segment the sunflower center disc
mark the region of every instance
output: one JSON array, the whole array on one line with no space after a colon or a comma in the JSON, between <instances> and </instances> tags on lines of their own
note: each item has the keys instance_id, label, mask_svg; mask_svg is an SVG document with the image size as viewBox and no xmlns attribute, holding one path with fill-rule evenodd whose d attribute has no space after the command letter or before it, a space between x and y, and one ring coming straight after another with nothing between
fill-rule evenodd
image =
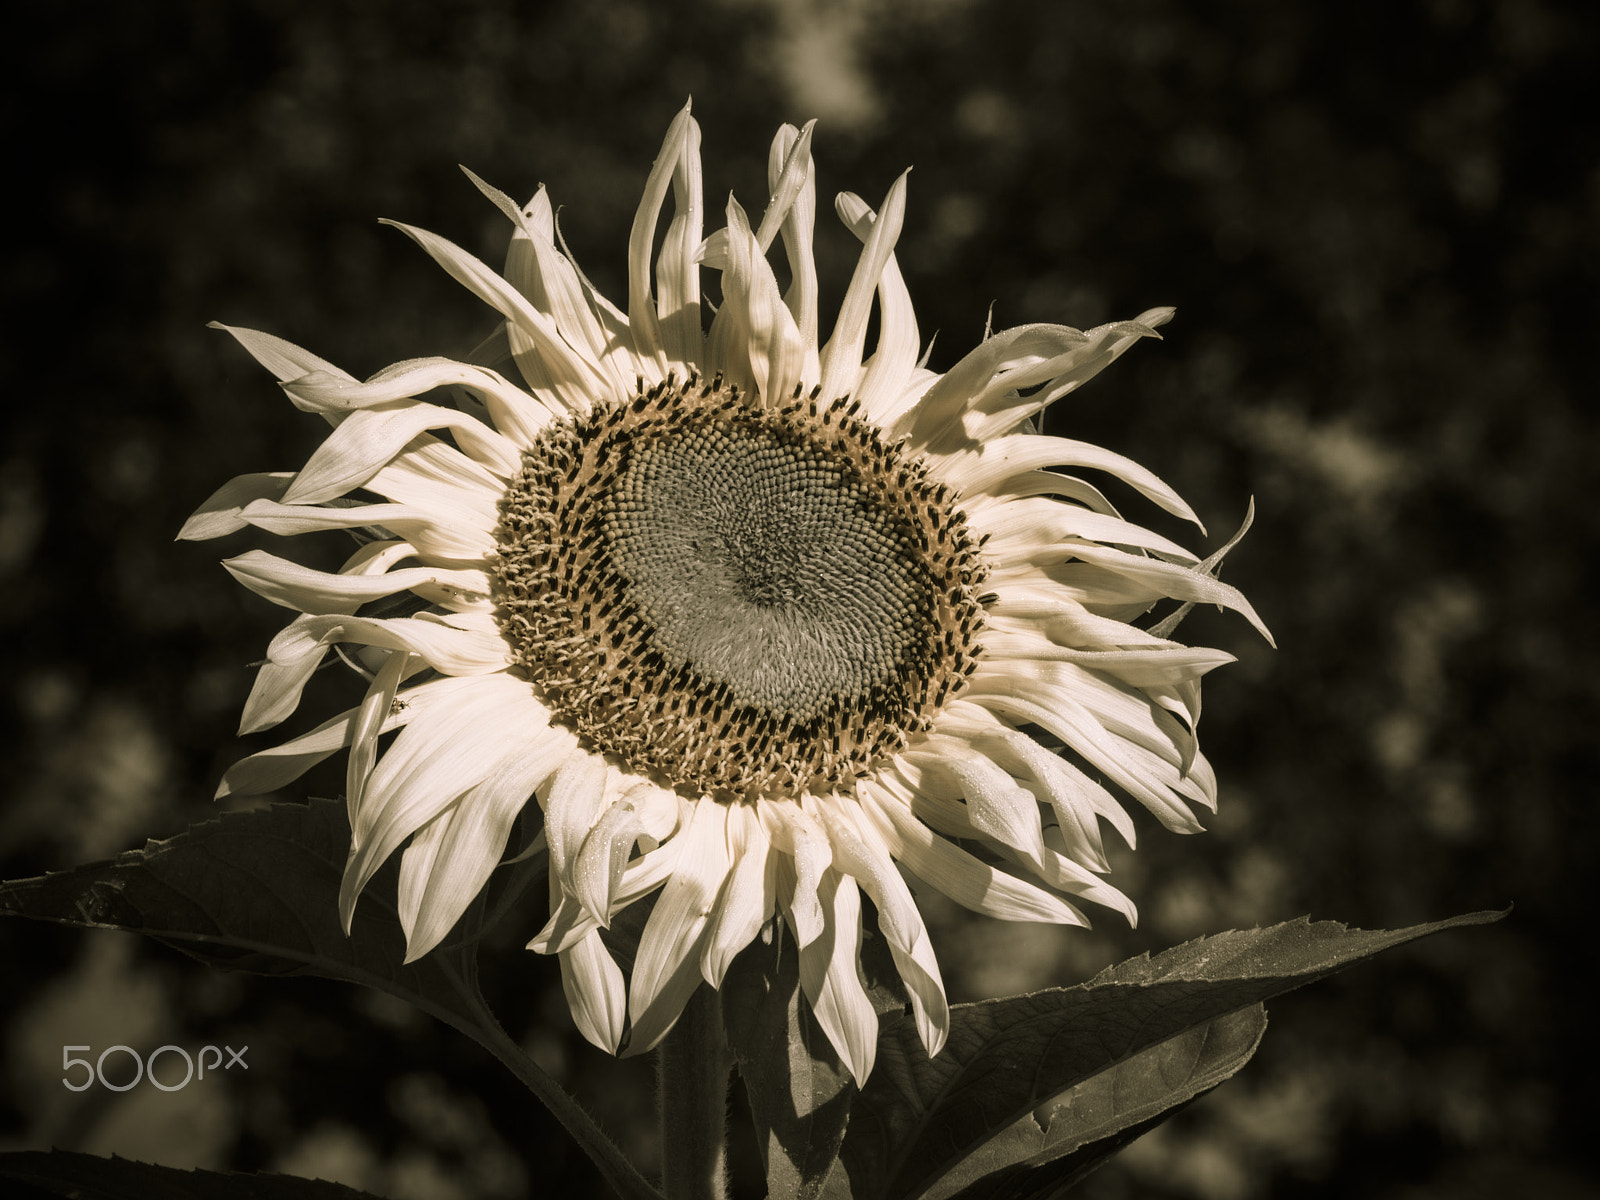
<instances>
[{"instance_id":1,"label":"sunflower center disc","mask_svg":"<svg viewBox=\"0 0 1600 1200\"><path fill-rule=\"evenodd\" d=\"M913 637L920 588L914 563L906 560L890 513L866 500L842 464L813 444L786 442L766 428L709 425L680 437L662 436L634 449L608 505L604 526L616 570L629 581L633 602L654 628L655 643L671 667L687 662L702 677L726 685L735 701L802 719L813 717L833 698L854 699L890 679Z\"/></svg>"},{"instance_id":2,"label":"sunflower center disc","mask_svg":"<svg viewBox=\"0 0 1600 1200\"><path fill-rule=\"evenodd\" d=\"M951 494L854 414L800 398L771 409L729 387L669 381L646 394L549 427L530 450L503 500L494 578L497 618L523 672L557 715L602 750L683 790L757 797L843 787L922 728L975 668L982 607L975 598L983 568Z\"/></svg>"}]
</instances>

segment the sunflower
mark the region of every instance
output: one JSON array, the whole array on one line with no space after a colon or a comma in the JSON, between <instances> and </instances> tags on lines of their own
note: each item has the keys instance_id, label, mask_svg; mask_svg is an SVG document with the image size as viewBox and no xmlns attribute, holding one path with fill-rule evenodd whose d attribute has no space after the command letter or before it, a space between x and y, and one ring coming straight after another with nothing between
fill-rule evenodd
<instances>
[{"instance_id":1,"label":"sunflower","mask_svg":"<svg viewBox=\"0 0 1600 1200\"><path fill-rule=\"evenodd\" d=\"M221 488L179 535L206 539L252 526L283 536L336 528L358 532L359 549L334 573L254 550L223 563L247 587L298 614L272 642L242 714L244 734L282 722L332 646L371 680L361 703L305 734L229 769L218 795L269 793L345 747L351 848L339 903L345 926L374 871L402 845L397 899L410 961L439 944L505 856L514 821L530 799L541 806L552 915L529 948L557 956L576 1026L600 1048L639 1052L660 1042L702 981L718 988L735 955L779 918L797 945L802 989L818 1022L856 1081L872 1071L878 1018L859 975L863 891L872 902L929 1054L942 1048L950 1018L939 966L906 877L992 918L1086 925L1080 901L1136 917L1132 903L1107 881L1101 820L1132 844L1134 827L1109 784L1177 831L1199 830L1195 807L1215 808L1215 778L1195 742L1200 677L1232 656L1170 641L1171 624L1133 624L1161 600L1224 605L1261 624L1246 600L1182 545L1122 518L1096 486L1058 468L1098 470L1197 525L1191 509L1152 473L1118 454L1034 431L1033 418L1170 319L1170 308L1090 330L1035 324L993 334L942 376L925 368L911 302L893 253L906 210L903 174L877 210L844 192L835 211L862 248L830 338L819 339L812 128L782 127L768 155L771 199L757 223L730 197L724 227L704 237L699 128L686 107L671 124L630 231L626 312L597 293L559 240L544 189L524 207L472 176L514 227L503 274L433 233L397 226L505 320L471 363L430 357L398 363L363 382L301 348L255 330L228 331L331 431L300 471L242 476ZM626 979L600 935L622 909L659 890ZM721 302L705 330L700 268L721 272ZM790 282L781 291L767 252L781 237ZM652 274L651 257L669 192L673 209ZM874 305L878 337L863 358Z\"/></svg>"}]
</instances>

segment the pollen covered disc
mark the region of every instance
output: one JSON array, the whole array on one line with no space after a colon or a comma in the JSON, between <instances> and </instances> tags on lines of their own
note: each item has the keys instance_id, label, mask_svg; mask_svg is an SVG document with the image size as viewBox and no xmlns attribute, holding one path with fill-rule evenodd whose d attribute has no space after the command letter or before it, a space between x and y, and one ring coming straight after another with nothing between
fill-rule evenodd
<instances>
[{"instance_id":1,"label":"pollen covered disc","mask_svg":"<svg viewBox=\"0 0 1600 1200\"><path fill-rule=\"evenodd\" d=\"M561 717L603 750L682 789L757 796L841 786L925 725L974 669L982 610L975 597L982 566L950 495L856 415L800 399L770 410L731 387L667 382L648 394L554 427L528 452L503 501L496 583L499 621L527 676Z\"/></svg>"}]
</instances>

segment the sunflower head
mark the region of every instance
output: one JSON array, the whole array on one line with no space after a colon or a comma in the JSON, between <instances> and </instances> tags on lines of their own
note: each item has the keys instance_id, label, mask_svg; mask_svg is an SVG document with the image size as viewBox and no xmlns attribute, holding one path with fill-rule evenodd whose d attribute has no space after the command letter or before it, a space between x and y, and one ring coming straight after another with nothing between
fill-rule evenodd
<instances>
[{"instance_id":1,"label":"sunflower head","mask_svg":"<svg viewBox=\"0 0 1600 1200\"><path fill-rule=\"evenodd\" d=\"M412 358L363 381L263 332L229 330L331 433L300 471L241 476L212 496L180 536L213 537L250 525L280 534L347 528L363 542L339 572L316 571L256 550L224 564L246 585L297 614L272 644L245 709L244 731L271 727L294 711L306 680L336 643L369 681L361 702L302 736L237 763L218 793L272 791L344 748L352 842L340 903L346 923L376 867L400 849L399 909L412 959L437 946L502 859L517 814L537 803L549 865L550 917L529 948L558 957L575 1021L596 1045L635 1052L657 1044L702 981L718 987L736 953L778 922L798 947L802 988L822 1028L858 1082L872 1070L877 1018L859 977L862 891L872 900L929 1053L942 1046L949 1020L939 969L907 878L994 918L1083 925L1082 900L1134 916L1131 902L1107 882L1102 821L1132 843L1128 797L1180 832L1199 829L1193 808L1215 806L1215 780L1196 742L1200 676L1231 657L1171 640L1176 617L1197 601L1233 607L1261 628L1247 601L1185 547L1124 518L1081 470L1112 477L1180 518L1195 515L1156 475L1108 450L1035 432L1032 419L1170 318L1169 308L1087 331L1039 324L993 334L943 375L924 368L913 309L893 253L906 211L903 175L877 210L845 192L835 210L863 248L830 337L818 334L811 127L780 129L769 156L770 203L756 224L730 198L724 228L704 234L698 128L686 107L671 124L630 234L627 310L598 294L558 241L544 191L523 207L473 176L514 229L503 273L432 233L400 227L504 319L471 362ZM614 961L604 934L618 911L654 894L629 978ZM719 272L721 301L707 329L701 314L701 275ZM781 239L789 281L781 289L768 253ZM654 268L650 258L669 194L674 205ZM1158 625L1143 618L1165 600L1180 607Z\"/></svg>"}]
</instances>

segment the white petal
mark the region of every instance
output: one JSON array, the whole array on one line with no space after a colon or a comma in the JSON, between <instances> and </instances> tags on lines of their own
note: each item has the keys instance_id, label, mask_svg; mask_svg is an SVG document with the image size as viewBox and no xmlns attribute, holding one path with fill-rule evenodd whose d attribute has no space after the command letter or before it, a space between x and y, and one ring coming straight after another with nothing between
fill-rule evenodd
<instances>
[{"instance_id":1,"label":"white petal","mask_svg":"<svg viewBox=\"0 0 1600 1200\"><path fill-rule=\"evenodd\" d=\"M766 253L799 198L812 170L810 151L816 119L812 119L798 132L791 124L781 127L769 149L768 168L769 201L755 236L762 255Z\"/></svg>"},{"instance_id":2,"label":"white petal","mask_svg":"<svg viewBox=\"0 0 1600 1200\"><path fill-rule=\"evenodd\" d=\"M685 847L681 839L675 838L650 852L634 858L627 866L612 898L608 919L630 904L659 887L671 877ZM545 954L556 953L573 945L577 939L600 927L601 922L556 881L559 898L554 904L552 915L545 926L527 945L528 949Z\"/></svg>"},{"instance_id":3,"label":"white petal","mask_svg":"<svg viewBox=\"0 0 1600 1200\"><path fill-rule=\"evenodd\" d=\"M511 198L463 167L470 180L512 221L515 230L506 256L505 277L540 311L550 313L560 335L572 346L584 350L609 378L612 390L607 398L620 401L632 392L634 371L630 365L626 375L618 371L619 360L631 360L624 348L616 345L585 293L584 285L572 264L555 249L553 213L545 190L542 185L528 204L519 208Z\"/></svg>"},{"instance_id":4,"label":"white petal","mask_svg":"<svg viewBox=\"0 0 1600 1200\"><path fill-rule=\"evenodd\" d=\"M841 307L833 335L821 352L822 400L831 401L852 392L856 386L873 294L877 291L886 265L902 229L905 211L907 174L903 173L891 187L864 247Z\"/></svg>"},{"instance_id":5,"label":"white petal","mask_svg":"<svg viewBox=\"0 0 1600 1200\"><path fill-rule=\"evenodd\" d=\"M728 855L733 864L720 893L701 954L701 973L712 988L719 988L733 958L751 942L774 911L776 903L775 863L770 843L758 817L742 805L732 805L727 811Z\"/></svg>"},{"instance_id":6,"label":"white petal","mask_svg":"<svg viewBox=\"0 0 1600 1200\"><path fill-rule=\"evenodd\" d=\"M399 684L413 668L410 653L403 651L392 651L387 657L383 666L377 671L365 697L357 709L351 736L346 777L346 795L348 818L353 829L360 809L367 780L376 761L378 737L394 707Z\"/></svg>"},{"instance_id":7,"label":"white petal","mask_svg":"<svg viewBox=\"0 0 1600 1200\"><path fill-rule=\"evenodd\" d=\"M316 450L284 496L283 503L316 503L337 497L366 483L425 430L451 428L469 463L479 464L484 483L493 488L496 475L502 483L520 468L520 453L515 444L468 414L429 403L397 401L389 405L358 410L341 423Z\"/></svg>"},{"instance_id":8,"label":"white petal","mask_svg":"<svg viewBox=\"0 0 1600 1200\"><path fill-rule=\"evenodd\" d=\"M1019 385L1010 381L1022 378L1028 369L1083 344L1086 339L1081 331L1060 325L1032 324L1001 331L991 336L960 360L950 371L932 383L918 404L904 413L886 433L891 442L903 436L911 437L911 450L919 450L945 438L947 432L961 433L960 420L973 400L988 388L998 386L1003 392ZM941 452L954 452L959 445L941 446ZM962 434L968 448L974 444Z\"/></svg>"},{"instance_id":9,"label":"white petal","mask_svg":"<svg viewBox=\"0 0 1600 1200\"><path fill-rule=\"evenodd\" d=\"M441 387L462 388L478 397L501 431L526 446L556 415L543 401L515 386L498 373L483 366L437 357L427 357L399 362L381 370L364 383L319 370L285 383L285 390L303 410L341 414L415 397Z\"/></svg>"},{"instance_id":10,"label":"white petal","mask_svg":"<svg viewBox=\"0 0 1600 1200\"><path fill-rule=\"evenodd\" d=\"M1033 380L1012 382L1006 387L991 386L975 398L960 425L966 440L981 442L1022 427L1027 419L1089 380L1142 339L1160 336L1155 329L1172 318L1172 308L1146 310L1137 320L1111 323L1086 331L1084 344L1041 366L1037 373L1045 377L1043 386L1023 400L1015 394L1016 389L1031 386Z\"/></svg>"},{"instance_id":11,"label":"white petal","mask_svg":"<svg viewBox=\"0 0 1600 1200\"><path fill-rule=\"evenodd\" d=\"M694 802L688 825L673 839L684 843L677 866L659 898L643 932L631 979L630 1010L633 1026L628 1053L638 1053L653 1046L671 1028L700 979L699 967L702 942L717 895L729 871L725 808L707 797Z\"/></svg>"},{"instance_id":12,"label":"white petal","mask_svg":"<svg viewBox=\"0 0 1600 1200\"><path fill-rule=\"evenodd\" d=\"M563 987L576 1026L587 1040L608 1053L616 1054L623 1035L627 1013L625 984L622 973L603 944L598 932L591 931L559 955Z\"/></svg>"},{"instance_id":13,"label":"white petal","mask_svg":"<svg viewBox=\"0 0 1600 1200\"><path fill-rule=\"evenodd\" d=\"M637 352L627 316L599 291L581 270L556 221L551 220L563 258L576 276L586 301L604 330L606 351L600 360L618 381L624 395L632 394L640 378L659 383L659 364L653 356L647 363Z\"/></svg>"},{"instance_id":14,"label":"white petal","mask_svg":"<svg viewBox=\"0 0 1600 1200\"><path fill-rule=\"evenodd\" d=\"M880 327L877 345L855 394L870 418L882 427L895 419L906 394L908 382L918 356L919 336L910 295L892 252L886 259L878 285ZM843 193L837 199L836 208L841 218L861 242L868 243L876 216L859 197L851 193Z\"/></svg>"},{"instance_id":15,"label":"white petal","mask_svg":"<svg viewBox=\"0 0 1600 1200\"><path fill-rule=\"evenodd\" d=\"M280 504L258 499L245 506L239 515L249 524L286 537L329 529L354 529L366 527L390 531L411 541L421 554L440 561L481 561L497 550L491 526L482 525L480 515L460 505L453 510L444 506L388 503L334 507Z\"/></svg>"},{"instance_id":16,"label":"white petal","mask_svg":"<svg viewBox=\"0 0 1600 1200\"><path fill-rule=\"evenodd\" d=\"M1072 553L1079 540L1149 550L1186 565L1198 564L1200 558L1180 545L1138 525L1079 506L1044 498L1026 498L983 507L967 513L969 526L975 536L990 535L984 546L984 556L1004 566L1017 561L1043 562Z\"/></svg>"},{"instance_id":17,"label":"white petal","mask_svg":"<svg viewBox=\"0 0 1600 1200\"><path fill-rule=\"evenodd\" d=\"M1043 831L1037 798L974 746L961 739L946 737L930 737L903 752L902 757L907 761L944 770L956 778L966 802L968 819L975 830L1016 851L1031 865L1037 864L1043 852Z\"/></svg>"},{"instance_id":18,"label":"white petal","mask_svg":"<svg viewBox=\"0 0 1600 1200\"><path fill-rule=\"evenodd\" d=\"M217 799L230 795L261 795L285 786L319 763L350 744L357 729L360 708L351 708L299 737L251 755L234 764L224 775L216 794ZM445 684L459 684L465 681L454 679L441 679L414 689L405 694L406 703L392 706L383 715L379 732L387 732L408 723L418 712L426 710L426 705L415 701L426 689Z\"/></svg>"},{"instance_id":19,"label":"white petal","mask_svg":"<svg viewBox=\"0 0 1600 1200\"><path fill-rule=\"evenodd\" d=\"M1087 651L1132 647L1183 648L1181 644L1118 620L1089 612L1077 594L1051 577L1063 568L1055 567L1048 572L1032 566L993 569L986 584L995 597L986 606L986 614L996 629L1010 632L1022 627L1036 627L1058 645L1081 647Z\"/></svg>"},{"instance_id":20,"label":"white petal","mask_svg":"<svg viewBox=\"0 0 1600 1200\"><path fill-rule=\"evenodd\" d=\"M1212 604L1231 609L1244 615L1269 643L1275 645L1268 630L1242 592L1201 571L1102 546L1075 544L1070 547L1070 554L1075 559L1121 576L1136 586L1146 590L1152 601L1162 597Z\"/></svg>"},{"instance_id":21,"label":"white petal","mask_svg":"<svg viewBox=\"0 0 1600 1200\"><path fill-rule=\"evenodd\" d=\"M854 879L830 868L819 882L819 896L827 917L821 934L801 947L799 954L800 981L814 1016L858 1086L864 1085L874 1066L879 1022L878 1015L861 984L858 969L861 929L859 890Z\"/></svg>"},{"instance_id":22,"label":"white petal","mask_svg":"<svg viewBox=\"0 0 1600 1200\"><path fill-rule=\"evenodd\" d=\"M673 174L674 214L664 238L656 269L659 328L668 363L694 369L700 365L703 339L701 324L699 271L695 256L701 240L704 204L700 152L701 133L698 124L691 118L687 124L687 135Z\"/></svg>"},{"instance_id":23,"label":"white petal","mask_svg":"<svg viewBox=\"0 0 1600 1200\"><path fill-rule=\"evenodd\" d=\"M209 497L187 520L177 536L177 540L206 540L226 535L248 527L249 523L240 516L241 509L257 500L278 501L294 478L295 472L271 472L240 475L232 479Z\"/></svg>"},{"instance_id":24,"label":"white petal","mask_svg":"<svg viewBox=\"0 0 1600 1200\"><path fill-rule=\"evenodd\" d=\"M978 493L965 492L961 501L970 518L975 513L1025 497L1048 495L1075 501L1093 511L1112 516L1120 515L1102 491L1082 479L1049 470L1036 469L1025 471L1007 478L993 489ZM957 472L947 466L939 468L938 477L947 483ZM966 456L954 456L943 461L948 464Z\"/></svg>"},{"instance_id":25,"label":"white petal","mask_svg":"<svg viewBox=\"0 0 1600 1200\"><path fill-rule=\"evenodd\" d=\"M611 904L618 891L631 854L644 828L639 813L632 800L621 799L603 812L585 837L570 870L570 890L583 909L603 927L609 926Z\"/></svg>"},{"instance_id":26,"label":"white petal","mask_svg":"<svg viewBox=\"0 0 1600 1200\"><path fill-rule=\"evenodd\" d=\"M545 829L549 844L553 875L570 889L571 873L578 852L592 828L606 790L608 773L604 759L593 753L573 756L557 774L547 796L540 799L545 811Z\"/></svg>"},{"instance_id":27,"label":"white petal","mask_svg":"<svg viewBox=\"0 0 1600 1200\"><path fill-rule=\"evenodd\" d=\"M590 361L587 355L571 347L561 336L551 317L532 306L522 294L478 259L447 240L429 232L394 221L384 221L409 235L455 279L506 317L513 354L529 385L536 391L548 391L572 413L587 413L591 396L609 394L608 384L598 365Z\"/></svg>"},{"instance_id":28,"label":"white petal","mask_svg":"<svg viewBox=\"0 0 1600 1200\"><path fill-rule=\"evenodd\" d=\"M968 909L999 919L1087 925L1081 913L1061 899L1028 882L998 870L936 834L914 816L902 800L864 787L865 807L896 860L919 879Z\"/></svg>"},{"instance_id":29,"label":"white petal","mask_svg":"<svg viewBox=\"0 0 1600 1200\"><path fill-rule=\"evenodd\" d=\"M508 755L521 753L548 731L548 710L535 699L525 683L508 675L485 676L408 724L374 769L352 831L352 845L340 892L341 918L348 932L357 897L378 867L410 836L462 795L489 777Z\"/></svg>"},{"instance_id":30,"label":"white petal","mask_svg":"<svg viewBox=\"0 0 1600 1200\"><path fill-rule=\"evenodd\" d=\"M241 733L255 732L279 723L297 707L302 689L330 645L336 642L356 642L385 649L411 651L436 670L448 675L484 675L504 670L510 664L504 641L492 630L458 628L426 612L415 617L384 620L338 614L301 616L289 624L269 645L268 660L261 669L241 720Z\"/></svg>"},{"instance_id":31,"label":"white petal","mask_svg":"<svg viewBox=\"0 0 1600 1200\"><path fill-rule=\"evenodd\" d=\"M910 997L918 1033L930 1056L938 1054L949 1032L949 1010L937 962L915 902L876 832L867 833L858 825L849 806L826 797L806 797L806 807L822 819L833 847L835 867L855 877L877 906L880 925Z\"/></svg>"},{"instance_id":32,"label":"white petal","mask_svg":"<svg viewBox=\"0 0 1600 1200\"><path fill-rule=\"evenodd\" d=\"M799 332L788 309L783 305L773 274L752 233L743 210L730 195L727 211L728 255L723 274L724 301L712 329L718 356L712 361L721 367L742 353L747 364L734 374L749 374L759 395L769 401L789 398L800 378L804 355Z\"/></svg>"},{"instance_id":33,"label":"white petal","mask_svg":"<svg viewBox=\"0 0 1600 1200\"><path fill-rule=\"evenodd\" d=\"M398 890L398 913L407 938L407 963L420 958L441 942L483 887L502 856L515 819L539 787L572 751L574 741L565 730L529 729L522 744L514 746L477 785L420 830L402 856Z\"/></svg>"},{"instance_id":34,"label":"white petal","mask_svg":"<svg viewBox=\"0 0 1600 1200\"><path fill-rule=\"evenodd\" d=\"M818 897L821 876L832 862L832 851L825 829L794 804L761 805L760 812L773 845L792 856L795 878L792 892L786 893L785 898L791 909L787 915L799 945L805 947L823 932L826 917Z\"/></svg>"},{"instance_id":35,"label":"white petal","mask_svg":"<svg viewBox=\"0 0 1600 1200\"><path fill-rule=\"evenodd\" d=\"M325 360L281 338L255 330L228 326L219 322L210 322L208 327L229 332L255 359L281 382L287 382L313 372L323 372L355 382L354 377Z\"/></svg>"},{"instance_id":36,"label":"white petal","mask_svg":"<svg viewBox=\"0 0 1600 1200\"><path fill-rule=\"evenodd\" d=\"M1188 647L1173 643L1141 649L1080 649L1055 644L1036 629L1002 630L992 626L983 635L984 657L995 665L1017 661L1065 661L1085 669L1104 673L1135 687L1147 688L1168 686L1200 677L1219 666L1236 661L1234 656L1222 651L1203 647Z\"/></svg>"},{"instance_id":37,"label":"white petal","mask_svg":"<svg viewBox=\"0 0 1600 1200\"><path fill-rule=\"evenodd\" d=\"M628 320L638 358L654 369L645 373L646 385L657 382L665 375L667 368L656 301L652 293L650 262L655 232L667 192L684 168L684 158L694 153L697 162L698 132L687 104L671 122L649 176L630 233L628 259Z\"/></svg>"},{"instance_id":38,"label":"white petal","mask_svg":"<svg viewBox=\"0 0 1600 1200\"><path fill-rule=\"evenodd\" d=\"M311 614L353 614L363 603L404 590L413 590L426 599L456 607L482 608L488 604L489 579L484 571L417 567L372 574L336 574L315 570L256 549L221 563L242 584L276 604Z\"/></svg>"},{"instance_id":39,"label":"white petal","mask_svg":"<svg viewBox=\"0 0 1600 1200\"><path fill-rule=\"evenodd\" d=\"M1201 797L1187 794L1197 789L1180 778L1178 770L1148 750L1108 732L1086 709L1057 689L1042 689L1020 684L1002 692L985 693L969 691L964 698L983 705L1019 724L1032 723L1055 735L1153 813L1170 830L1191 834L1202 828L1184 801L1184 797L1205 803ZM1023 686L1042 697L1037 699L1022 694Z\"/></svg>"},{"instance_id":40,"label":"white petal","mask_svg":"<svg viewBox=\"0 0 1600 1200\"><path fill-rule=\"evenodd\" d=\"M403 453L373 474L364 486L394 502L422 507L442 521L451 521L491 530L499 525L499 505L505 494L505 483L453 448L424 434L407 445Z\"/></svg>"},{"instance_id":41,"label":"white petal","mask_svg":"<svg viewBox=\"0 0 1600 1200\"><path fill-rule=\"evenodd\" d=\"M815 122L810 122L802 134L789 124L781 127L772 145L768 167L769 190L776 195L787 190L791 173L800 173L804 178L782 218L782 234L792 282L784 298L799 331L807 359L800 378L807 385L814 386L820 382L818 303L818 281L813 249L813 241L816 207L815 169L810 150L810 133Z\"/></svg>"},{"instance_id":42,"label":"white petal","mask_svg":"<svg viewBox=\"0 0 1600 1200\"><path fill-rule=\"evenodd\" d=\"M979 450L936 460L935 473L968 496L995 492L1025 473L1044 467L1085 467L1105 472L1124 482L1167 511L1203 528L1193 511L1172 488L1147 469L1132 460L1088 443L1052 436L1021 433L995 438L982 443Z\"/></svg>"}]
</instances>

